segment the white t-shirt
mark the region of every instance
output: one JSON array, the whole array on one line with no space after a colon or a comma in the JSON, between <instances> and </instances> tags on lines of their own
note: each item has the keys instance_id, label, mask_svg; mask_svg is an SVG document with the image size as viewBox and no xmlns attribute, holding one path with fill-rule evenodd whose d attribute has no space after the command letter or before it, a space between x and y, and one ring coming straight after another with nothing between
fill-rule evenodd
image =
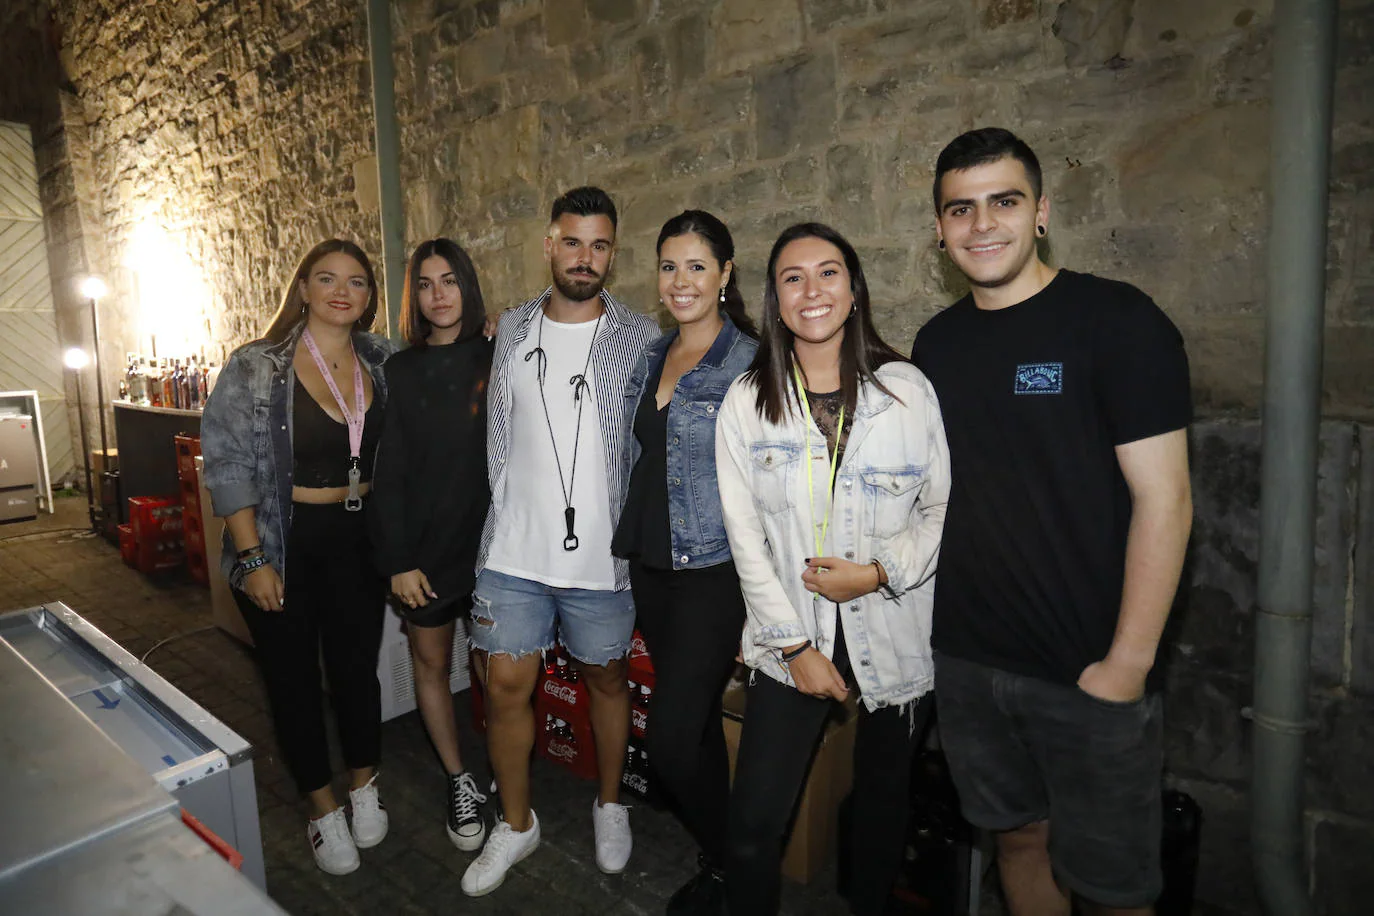
<instances>
[{"instance_id":1,"label":"white t-shirt","mask_svg":"<svg viewBox=\"0 0 1374 916\"><path fill-rule=\"evenodd\" d=\"M543 317L542 346L547 359L544 388L548 416L541 401L537 374L540 356L530 356L540 344L540 320L537 316L509 362L512 401L510 443L505 492L486 567L503 573L554 587L615 590L615 574L610 547L612 536L605 461L597 400L588 358L596 320L567 325ZM571 503L575 510L576 550L565 550L564 485L571 484ZM578 437L578 407L570 379L585 370L588 382L582 389L580 433ZM557 448L557 463L549 428ZM572 467L576 441L576 471Z\"/></svg>"}]
</instances>

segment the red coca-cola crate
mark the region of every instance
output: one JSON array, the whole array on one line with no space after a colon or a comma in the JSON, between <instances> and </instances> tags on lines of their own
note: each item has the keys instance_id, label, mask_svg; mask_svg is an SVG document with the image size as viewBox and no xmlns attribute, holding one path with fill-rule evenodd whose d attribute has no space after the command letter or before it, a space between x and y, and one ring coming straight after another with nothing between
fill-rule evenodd
<instances>
[{"instance_id":1,"label":"red coca-cola crate","mask_svg":"<svg viewBox=\"0 0 1374 916\"><path fill-rule=\"evenodd\" d=\"M654 672L651 658L645 641L640 631L636 628L633 632L631 645L628 655L628 666L631 672L631 679L635 679L635 673L646 675L651 678Z\"/></svg>"},{"instance_id":2,"label":"red coca-cola crate","mask_svg":"<svg viewBox=\"0 0 1374 916\"><path fill-rule=\"evenodd\" d=\"M164 535L173 535L179 540L181 536L183 509L174 499L163 497L129 497L128 502L129 524L136 542L141 544Z\"/></svg>"},{"instance_id":3,"label":"red coca-cola crate","mask_svg":"<svg viewBox=\"0 0 1374 916\"><path fill-rule=\"evenodd\" d=\"M557 715L557 705L545 705L544 712L540 713L540 706L536 702L536 751L540 756L565 768L581 779L594 780L598 777L598 768L595 742L589 721L570 721Z\"/></svg>"},{"instance_id":4,"label":"red coca-cola crate","mask_svg":"<svg viewBox=\"0 0 1374 916\"><path fill-rule=\"evenodd\" d=\"M165 572L182 566L185 562L185 552L181 539L156 539L141 541L137 543L137 568L145 574L153 574Z\"/></svg>"},{"instance_id":5,"label":"red coca-cola crate","mask_svg":"<svg viewBox=\"0 0 1374 916\"><path fill-rule=\"evenodd\" d=\"M183 478L180 482L180 503L183 507L187 516L194 516L198 518L201 516L199 490L199 484L195 479L187 480Z\"/></svg>"},{"instance_id":6,"label":"red coca-cola crate","mask_svg":"<svg viewBox=\"0 0 1374 916\"><path fill-rule=\"evenodd\" d=\"M137 547L131 526L127 525L118 525L121 558L126 565L133 567L137 565Z\"/></svg>"},{"instance_id":7,"label":"red coca-cola crate","mask_svg":"<svg viewBox=\"0 0 1374 916\"><path fill-rule=\"evenodd\" d=\"M647 729L649 708L655 686L655 677L652 673L638 672L632 670L629 676L631 707L631 724L632 734L643 739Z\"/></svg>"},{"instance_id":8,"label":"red coca-cola crate","mask_svg":"<svg viewBox=\"0 0 1374 916\"><path fill-rule=\"evenodd\" d=\"M195 468L195 458L201 454L199 437L181 434L174 437L174 443L176 454L178 478L182 481L198 482Z\"/></svg>"}]
</instances>

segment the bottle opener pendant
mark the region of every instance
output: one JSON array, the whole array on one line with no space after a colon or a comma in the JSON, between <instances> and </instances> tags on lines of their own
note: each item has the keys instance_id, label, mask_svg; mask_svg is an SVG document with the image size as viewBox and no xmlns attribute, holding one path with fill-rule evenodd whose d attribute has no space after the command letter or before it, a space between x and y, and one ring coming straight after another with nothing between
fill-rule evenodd
<instances>
[{"instance_id":1,"label":"bottle opener pendant","mask_svg":"<svg viewBox=\"0 0 1374 916\"><path fill-rule=\"evenodd\" d=\"M360 469L355 458L347 471L348 491L344 504L346 510L352 512L360 511L364 505L360 494Z\"/></svg>"},{"instance_id":2,"label":"bottle opener pendant","mask_svg":"<svg viewBox=\"0 0 1374 916\"><path fill-rule=\"evenodd\" d=\"M570 506L565 509L564 513L567 535L563 542L563 547L565 551L572 551L577 549L579 544L578 538L574 532L575 508Z\"/></svg>"}]
</instances>

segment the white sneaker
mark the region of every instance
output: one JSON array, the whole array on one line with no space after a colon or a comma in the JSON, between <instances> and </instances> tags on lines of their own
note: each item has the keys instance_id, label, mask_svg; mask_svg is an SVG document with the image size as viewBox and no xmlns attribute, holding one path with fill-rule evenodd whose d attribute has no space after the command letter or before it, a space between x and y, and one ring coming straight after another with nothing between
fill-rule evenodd
<instances>
[{"instance_id":1,"label":"white sneaker","mask_svg":"<svg viewBox=\"0 0 1374 916\"><path fill-rule=\"evenodd\" d=\"M361 862L348 828L343 808L339 808L322 817L308 821L307 836L311 844L315 860L320 869L332 875L346 875L356 870Z\"/></svg>"},{"instance_id":2,"label":"white sneaker","mask_svg":"<svg viewBox=\"0 0 1374 916\"><path fill-rule=\"evenodd\" d=\"M450 775L448 781L448 796L447 831L450 839L460 851L473 851L481 848L487 830L478 805L487 801L487 797L479 792L471 774L466 772L459 775Z\"/></svg>"},{"instance_id":3,"label":"white sneaker","mask_svg":"<svg viewBox=\"0 0 1374 916\"><path fill-rule=\"evenodd\" d=\"M357 848L372 848L383 840L388 832L389 820L384 806L381 802L375 784L377 777L375 773L366 785L358 789L350 790L349 796L352 813L352 837Z\"/></svg>"},{"instance_id":4,"label":"white sneaker","mask_svg":"<svg viewBox=\"0 0 1374 916\"><path fill-rule=\"evenodd\" d=\"M538 818L531 809L532 825L527 831L515 832L506 821L499 821L490 833L481 853L470 865L465 872L461 882L461 888L466 895L475 897L489 894L502 884L510 868L534 852L540 841L540 830Z\"/></svg>"},{"instance_id":5,"label":"white sneaker","mask_svg":"<svg viewBox=\"0 0 1374 916\"><path fill-rule=\"evenodd\" d=\"M593 801L593 816L597 867L605 874L620 874L625 868L632 850L632 836L629 823L629 807L614 803L601 804L597 798Z\"/></svg>"}]
</instances>

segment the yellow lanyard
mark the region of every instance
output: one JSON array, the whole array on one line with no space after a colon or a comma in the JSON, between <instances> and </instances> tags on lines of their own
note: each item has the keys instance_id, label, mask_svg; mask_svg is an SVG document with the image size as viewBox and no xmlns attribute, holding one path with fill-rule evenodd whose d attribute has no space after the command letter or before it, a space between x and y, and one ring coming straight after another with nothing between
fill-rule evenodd
<instances>
[{"instance_id":1,"label":"yellow lanyard","mask_svg":"<svg viewBox=\"0 0 1374 916\"><path fill-rule=\"evenodd\" d=\"M833 500L834 486L838 464L827 446L826 451L829 470L829 478L823 524L817 525L814 521L816 513L814 506L814 483L809 438L810 430L813 424L812 415L799 368L794 361L794 376L806 423L806 450L805 463L807 474L808 498L812 513L816 556L823 556L823 546L828 530ZM844 406L839 413L836 435L836 449L838 450L839 437L842 433L844 421Z\"/></svg>"}]
</instances>

